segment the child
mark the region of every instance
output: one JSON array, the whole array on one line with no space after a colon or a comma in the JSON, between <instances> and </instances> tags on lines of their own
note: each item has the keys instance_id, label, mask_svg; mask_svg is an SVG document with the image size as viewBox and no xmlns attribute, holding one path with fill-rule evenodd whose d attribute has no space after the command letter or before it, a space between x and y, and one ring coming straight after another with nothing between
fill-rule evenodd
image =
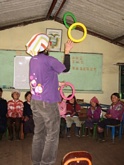
<instances>
[{"instance_id":1,"label":"child","mask_svg":"<svg viewBox=\"0 0 124 165\"><path fill-rule=\"evenodd\" d=\"M7 112L7 101L6 100L2 98L3 91L1 87L0 90L0 140L1 140L3 135L6 130L7 125L6 124L7 120L6 116Z\"/></svg>"},{"instance_id":2,"label":"child","mask_svg":"<svg viewBox=\"0 0 124 165\"><path fill-rule=\"evenodd\" d=\"M77 103L76 98L74 95L72 99L67 101L67 108L66 117L67 131L67 137L70 137L70 130L72 123L75 123L76 125L76 136L80 137L78 136L80 136L79 133L81 125L81 121L79 119L78 113L80 112L81 108L81 106ZM69 97L72 95L67 96Z\"/></svg>"},{"instance_id":3,"label":"child","mask_svg":"<svg viewBox=\"0 0 124 165\"><path fill-rule=\"evenodd\" d=\"M27 93L26 91L25 98L26 101L24 103L23 115L24 117L23 122L24 120L24 134L26 138L26 134L29 133L34 133L34 123L33 119L32 112L30 105L31 97L31 93L29 90Z\"/></svg>"},{"instance_id":4,"label":"child","mask_svg":"<svg viewBox=\"0 0 124 165\"><path fill-rule=\"evenodd\" d=\"M9 140L13 140L14 136L13 129L13 123L15 123L15 129L16 139L19 140L20 140L20 132L21 122L23 114L23 103L20 99L19 101L20 93L18 90L14 89L11 94L11 96L13 99L9 101L8 102L8 107L7 118L8 116L7 123L9 132L9 136L10 136Z\"/></svg>"},{"instance_id":5,"label":"child","mask_svg":"<svg viewBox=\"0 0 124 165\"><path fill-rule=\"evenodd\" d=\"M105 114L106 119L103 119L105 120L99 122L98 125L98 130L99 140L101 141L105 141L104 136L104 130L106 127L106 125L117 125L121 123L119 122L121 122L124 111L124 106L122 102L120 101L120 97L119 93L113 93L111 96L111 102L112 102L109 109L107 111L106 116Z\"/></svg>"},{"instance_id":6,"label":"child","mask_svg":"<svg viewBox=\"0 0 124 165\"><path fill-rule=\"evenodd\" d=\"M62 101L58 103L61 120L60 123L60 138L63 138L65 133L66 123L65 117L66 111L66 104L65 99L64 101L62 97L61 100Z\"/></svg>"},{"instance_id":7,"label":"child","mask_svg":"<svg viewBox=\"0 0 124 165\"><path fill-rule=\"evenodd\" d=\"M94 123L98 123L100 119L101 111L101 107L100 107L98 99L95 97L93 97L90 101L91 106L90 107L88 110L87 114L87 118L84 124L85 128L85 135L88 136L89 130L90 129L91 136L93 133L93 129Z\"/></svg>"}]
</instances>

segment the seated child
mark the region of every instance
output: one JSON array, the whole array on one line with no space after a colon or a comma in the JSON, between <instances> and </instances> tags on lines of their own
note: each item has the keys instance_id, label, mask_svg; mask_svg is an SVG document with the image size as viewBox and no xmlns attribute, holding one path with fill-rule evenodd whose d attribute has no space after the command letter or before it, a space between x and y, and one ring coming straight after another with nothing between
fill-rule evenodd
<instances>
[{"instance_id":1,"label":"seated child","mask_svg":"<svg viewBox=\"0 0 124 165\"><path fill-rule=\"evenodd\" d=\"M62 97L61 99L61 102L58 103L59 110L61 119L60 124L60 138L63 138L65 133L66 123L65 117L66 111L66 104L65 99L64 101Z\"/></svg>"},{"instance_id":2,"label":"seated child","mask_svg":"<svg viewBox=\"0 0 124 165\"><path fill-rule=\"evenodd\" d=\"M0 90L0 140L1 140L3 135L7 128L7 120L6 116L7 112L7 101L6 100L2 98L3 91L1 87Z\"/></svg>"},{"instance_id":3,"label":"seated child","mask_svg":"<svg viewBox=\"0 0 124 165\"><path fill-rule=\"evenodd\" d=\"M7 117L7 122L9 134L10 138L9 136L9 140L13 140L14 136L13 127L13 123L15 123L15 128L14 126L15 130L16 138L18 140L20 140L20 132L21 124L23 113L23 103L20 99L19 101L20 93L18 90L14 89L11 94L12 100L9 100L8 103L8 110L7 115L8 119Z\"/></svg>"},{"instance_id":4,"label":"seated child","mask_svg":"<svg viewBox=\"0 0 124 165\"><path fill-rule=\"evenodd\" d=\"M24 103L23 115L24 119L23 118L24 124L24 128L23 126L24 130L24 136L27 137L25 136L29 133L34 133L34 124L32 112L30 105L31 97L31 93L29 90L27 93L26 91L25 98L26 101Z\"/></svg>"},{"instance_id":5,"label":"seated child","mask_svg":"<svg viewBox=\"0 0 124 165\"><path fill-rule=\"evenodd\" d=\"M77 103L76 99L75 95L71 100L67 100L66 104L67 102L67 106L66 110L67 108L66 117L67 131L67 137L70 137L70 130L73 123L77 124L76 125L76 136L80 137L78 136L80 136L79 132L81 127L81 121L79 119L79 115L81 108L81 106ZM67 96L69 97L72 95Z\"/></svg>"},{"instance_id":6,"label":"seated child","mask_svg":"<svg viewBox=\"0 0 124 165\"><path fill-rule=\"evenodd\" d=\"M112 102L109 109L108 108L107 112L105 116L107 118L105 119L104 120L99 122L98 125L98 132L99 140L101 141L105 141L104 136L104 130L106 127L106 125L117 125L121 123L119 122L121 122L124 111L124 104L120 101L120 97L119 93L113 93L111 96L111 102Z\"/></svg>"},{"instance_id":7,"label":"seated child","mask_svg":"<svg viewBox=\"0 0 124 165\"><path fill-rule=\"evenodd\" d=\"M93 129L94 123L98 123L100 119L101 111L101 107L100 107L98 99L95 97L93 97L90 101L90 107L88 109L87 114L87 118L84 124L85 128L85 134L87 137L89 133L89 129L92 136L93 132Z\"/></svg>"}]
</instances>

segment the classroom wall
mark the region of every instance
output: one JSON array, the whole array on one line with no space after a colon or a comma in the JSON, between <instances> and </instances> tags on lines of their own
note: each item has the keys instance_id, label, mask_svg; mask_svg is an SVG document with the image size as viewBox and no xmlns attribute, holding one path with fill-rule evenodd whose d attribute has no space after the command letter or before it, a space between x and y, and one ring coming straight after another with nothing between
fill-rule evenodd
<instances>
[{"instance_id":1,"label":"classroom wall","mask_svg":"<svg viewBox=\"0 0 124 165\"><path fill-rule=\"evenodd\" d=\"M79 99L84 99L85 102L89 102L92 97L94 96L98 97L100 103L105 104L109 104L111 103L110 99L110 95L114 92L118 92L119 86L119 69L117 65L113 65L119 62L124 62L124 48L115 45L96 37L89 35L88 34L86 38L83 42L79 43L75 43L72 52L82 52L99 53L103 53L103 63L102 84L102 92L100 93L81 93L76 93L76 97ZM42 21L44 22L34 23L29 25L16 27L16 28L7 29L2 31L0 31L0 49L9 50L25 50L25 45L33 35L39 32L46 32L46 28L50 28L61 29L63 30L61 51L65 50L64 49L64 44L68 38L67 35L67 30L65 26L64 25L54 21ZM5 90L3 94L3 97L8 100L11 99L11 91L9 90ZM82 37L82 32L77 30L73 30L72 35L78 39L81 35ZM21 91L21 97L20 99L24 100L24 97L25 91Z\"/></svg>"}]
</instances>

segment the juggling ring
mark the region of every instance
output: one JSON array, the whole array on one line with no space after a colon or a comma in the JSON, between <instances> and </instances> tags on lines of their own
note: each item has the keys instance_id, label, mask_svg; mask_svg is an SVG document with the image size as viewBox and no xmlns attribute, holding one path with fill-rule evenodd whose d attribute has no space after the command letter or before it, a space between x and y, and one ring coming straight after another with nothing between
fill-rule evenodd
<instances>
[{"instance_id":1,"label":"juggling ring","mask_svg":"<svg viewBox=\"0 0 124 165\"><path fill-rule=\"evenodd\" d=\"M73 85L69 82L66 82L65 85L64 85L60 87L60 93L63 99L68 100L70 100L74 97L75 93L75 89ZM62 93L64 92L62 91L66 84L68 87L69 85L72 89L72 94L69 98L65 97L66 96Z\"/></svg>"},{"instance_id":2,"label":"juggling ring","mask_svg":"<svg viewBox=\"0 0 124 165\"><path fill-rule=\"evenodd\" d=\"M74 14L70 12L66 12L63 17L63 20L65 25L68 30L69 26L66 21L66 17L69 16L71 16L74 22L76 23L77 22L76 18ZM75 29L75 27L72 28Z\"/></svg>"},{"instance_id":3,"label":"juggling ring","mask_svg":"<svg viewBox=\"0 0 124 165\"><path fill-rule=\"evenodd\" d=\"M68 37L74 42L79 42L83 41L86 37L87 33L87 30L84 24L77 22L75 23L74 23L69 27L68 32ZM83 31L84 29L84 34L82 38L78 39L74 39L71 35L71 30L74 29L72 28L76 26L78 26L82 27Z\"/></svg>"}]
</instances>

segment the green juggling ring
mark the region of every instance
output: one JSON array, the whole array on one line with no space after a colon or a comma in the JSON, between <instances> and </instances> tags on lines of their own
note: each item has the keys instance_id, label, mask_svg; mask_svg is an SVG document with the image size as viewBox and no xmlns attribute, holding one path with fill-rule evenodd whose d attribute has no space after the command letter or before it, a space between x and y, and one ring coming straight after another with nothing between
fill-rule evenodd
<instances>
[{"instance_id":1,"label":"green juggling ring","mask_svg":"<svg viewBox=\"0 0 124 165\"><path fill-rule=\"evenodd\" d=\"M76 18L73 13L69 12L66 12L63 16L63 20L65 25L68 30L69 26L66 21L67 16L71 16L75 24L77 22ZM77 27L75 26L73 29L75 29Z\"/></svg>"}]
</instances>

